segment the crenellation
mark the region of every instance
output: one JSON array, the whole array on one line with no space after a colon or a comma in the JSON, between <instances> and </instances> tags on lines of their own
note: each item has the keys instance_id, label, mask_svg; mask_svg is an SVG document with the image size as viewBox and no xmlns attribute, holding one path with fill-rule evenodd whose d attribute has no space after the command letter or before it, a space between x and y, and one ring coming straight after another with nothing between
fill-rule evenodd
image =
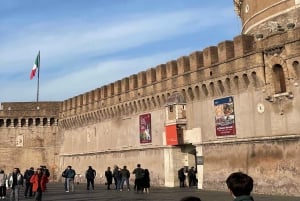
<instances>
[{"instance_id":1,"label":"crenellation","mask_svg":"<svg viewBox=\"0 0 300 201\"><path fill-rule=\"evenodd\" d=\"M72 97L71 100L71 114L72 116L76 114L76 97Z\"/></svg>"},{"instance_id":2,"label":"crenellation","mask_svg":"<svg viewBox=\"0 0 300 201\"><path fill-rule=\"evenodd\" d=\"M158 82L159 82L163 80L167 77L166 64L161 64L157 66L156 69L156 77Z\"/></svg>"},{"instance_id":3,"label":"crenellation","mask_svg":"<svg viewBox=\"0 0 300 201\"><path fill-rule=\"evenodd\" d=\"M239 35L234 38L234 56L237 57L241 57L245 55L245 54L250 52L254 50L254 44L253 46L254 38L252 35Z\"/></svg>"},{"instance_id":4,"label":"crenellation","mask_svg":"<svg viewBox=\"0 0 300 201\"><path fill-rule=\"evenodd\" d=\"M137 89L138 87L137 74L134 74L130 76L129 79L129 90L131 91Z\"/></svg>"},{"instance_id":5,"label":"crenellation","mask_svg":"<svg viewBox=\"0 0 300 201\"><path fill-rule=\"evenodd\" d=\"M156 72L154 68L151 68L146 71L146 76L147 84L150 85L152 85L155 81L156 83Z\"/></svg>"},{"instance_id":6,"label":"crenellation","mask_svg":"<svg viewBox=\"0 0 300 201\"><path fill-rule=\"evenodd\" d=\"M121 81L122 85L121 83L122 90L122 93L127 93L129 90L129 79L127 76L125 79L124 77Z\"/></svg>"},{"instance_id":7,"label":"crenellation","mask_svg":"<svg viewBox=\"0 0 300 201\"><path fill-rule=\"evenodd\" d=\"M114 83L110 83L108 89L109 92L108 93L109 97L111 97L115 95L115 91L114 90L115 88Z\"/></svg>"},{"instance_id":8,"label":"crenellation","mask_svg":"<svg viewBox=\"0 0 300 201\"><path fill-rule=\"evenodd\" d=\"M68 107L66 108L67 110L67 115L70 116L71 114L71 98L67 99L66 105Z\"/></svg>"},{"instance_id":9,"label":"crenellation","mask_svg":"<svg viewBox=\"0 0 300 201\"><path fill-rule=\"evenodd\" d=\"M180 75L190 71L190 66L189 57L187 56L183 56L177 59L178 73Z\"/></svg>"},{"instance_id":10,"label":"crenellation","mask_svg":"<svg viewBox=\"0 0 300 201\"><path fill-rule=\"evenodd\" d=\"M137 74L138 84L138 88L144 87L147 83L147 81L146 72L144 71L142 71Z\"/></svg>"},{"instance_id":11,"label":"crenellation","mask_svg":"<svg viewBox=\"0 0 300 201\"><path fill-rule=\"evenodd\" d=\"M203 67L204 66L203 59L203 52L201 51L196 51L192 53L191 53L189 57L190 69L191 71L195 71L199 68Z\"/></svg>"},{"instance_id":12,"label":"crenellation","mask_svg":"<svg viewBox=\"0 0 300 201\"><path fill-rule=\"evenodd\" d=\"M89 111L88 108L88 101L89 93L87 92L83 94L83 103L82 108L83 112L88 112Z\"/></svg>"},{"instance_id":13,"label":"crenellation","mask_svg":"<svg viewBox=\"0 0 300 201\"><path fill-rule=\"evenodd\" d=\"M219 62L224 62L228 60L229 59L235 58L234 57L234 45L233 41L229 41L227 40L228 41L224 41L218 44L218 54Z\"/></svg>"},{"instance_id":14,"label":"crenellation","mask_svg":"<svg viewBox=\"0 0 300 201\"><path fill-rule=\"evenodd\" d=\"M103 97L103 99L107 99L108 98L108 94L107 85L106 85L102 87L101 88L101 97Z\"/></svg>"},{"instance_id":15,"label":"crenellation","mask_svg":"<svg viewBox=\"0 0 300 201\"><path fill-rule=\"evenodd\" d=\"M77 110L80 115L82 113L83 103L83 94L82 94L78 96L77 96L76 100L77 99L76 103L77 101Z\"/></svg>"},{"instance_id":16,"label":"crenellation","mask_svg":"<svg viewBox=\"0 0 300 201\"><path fill-rule=\"evenodd\" d=\"M178 75L178 73L177 62L174 60L167 62L166 65L167 78L170 78L176 75Z\"/></svg>"},{"instance_id":17,"label":"crenellation","mask_svg":"<svg viewBox=\"0 0 300 201\"><path fill-rule=\"evenodd\" d=\"M102 98L101 95L101 88L97 88L96 91L95 96L95 100L96 102L100 102L101 98Z\"/></svg>"},{"instance_id":18,"label":"crenellation","mask_svg":"<svg viewBox=\"0 0 300 201\"><path fill-rule=\"evenodd\" d=\"M203 50L203 59L204 67L209 67L214 64L218 62L218 48L215 46L211 46L206 48Z\"/></svg>"}]
</instances>

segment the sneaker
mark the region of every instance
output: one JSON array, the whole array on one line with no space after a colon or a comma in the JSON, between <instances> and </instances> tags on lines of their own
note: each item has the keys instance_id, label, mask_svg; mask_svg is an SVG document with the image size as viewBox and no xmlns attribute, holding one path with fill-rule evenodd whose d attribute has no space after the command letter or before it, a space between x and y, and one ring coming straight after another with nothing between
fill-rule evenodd
<instances>
[{"instance_id":1,"label":"sneaker","mask_svg":"<svg viewBox=\"0 0 300 201\"><path fill-rule=\"evenodd\" d=\"M70 191L66 191L64 192L68 192Z\"/></svg>"}]
</instances>

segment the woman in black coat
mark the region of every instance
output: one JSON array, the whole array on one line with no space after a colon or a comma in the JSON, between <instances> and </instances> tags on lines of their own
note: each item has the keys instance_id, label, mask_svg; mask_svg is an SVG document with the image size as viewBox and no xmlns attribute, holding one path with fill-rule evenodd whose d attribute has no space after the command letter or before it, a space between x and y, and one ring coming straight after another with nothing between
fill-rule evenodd
<instances>
[{"instance_id":1,"label":"woman in black coat","mask_svg":"<svg viewBox=\"0 0 300 201\"><path fill-rule=\"evenodd\" d=\"M105 172L105 176L107 181L107 190L110 190L110 185L112 184L112 180L113 176L112 175L112 170L111 172L110 168L109 166Z\"/></svg>"},{"instance_id":2,"label":"woman in black coat","mask_svg":"<svg viewBox=\"0 0 300 201\"><path fill-rule=\"evenodd\" d=\"M144 170L143 185L144 191L145 193L149 193L150 183L150 179L149 170L147 169Z\"/></svg>"}]
</instances>

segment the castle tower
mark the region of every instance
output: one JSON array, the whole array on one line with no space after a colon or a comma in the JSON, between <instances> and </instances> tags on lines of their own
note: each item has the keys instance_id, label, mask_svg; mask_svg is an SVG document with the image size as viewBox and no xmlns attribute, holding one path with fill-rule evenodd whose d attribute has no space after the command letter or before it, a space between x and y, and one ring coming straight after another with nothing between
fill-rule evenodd
<instances>
[{"instance_id":1,"label":"castle tower","mask_svg":"<svg viewBox=\"0 0 300 201\"><path fill-rule=\"evenodd\" d=\"M252 34L258 37L265 37L275 32L282 31L292 28L300 26L300 0L234 0L235 11L241 19L242 23L242 34Z\"/></svg>"}]
</instances>

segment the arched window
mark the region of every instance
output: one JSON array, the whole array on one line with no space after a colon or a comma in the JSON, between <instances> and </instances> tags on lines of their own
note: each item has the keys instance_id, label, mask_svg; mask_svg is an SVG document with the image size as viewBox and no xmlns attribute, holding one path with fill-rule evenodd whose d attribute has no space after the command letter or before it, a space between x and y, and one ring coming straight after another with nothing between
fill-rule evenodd
<instances>
[{"instance_id":1,"label":"arched window","mask_svg":"<svg viewBox=\"0 0 300 201\"><path fill-rule=\"evenodd\" d=\"M33 125L33 120L34 119L30 118L28 120L28 125L29 127Z\"/></svg>"},{"instance_id":2,"label":"arched window","mask_svg":"<svg viewBox=\"0 0 300 201\"><path fill-rule=\"evenodd\" d=\"M54 118L50 118L50 126L53 126L55 123L55 119Z\"/></svg>"},{"instance_id":3,"label":"arched window","mask_svg":"<svg viewBox=\"0 0 300 201\"><path fill-rule=\"evenodd\" d=\"M298 79L300 78L300 66L298 61L294 61L292 64L292 65L294 69Z\"/></svg>"},{"instance_id":4,"label":"arched window","mask_svg":"<svg viewBox=\"0 0 300 201\"><path fill-rule=\"evenodd\" d=\"M280 93L286 92L286 87L284 75L283 69L281 65L277 64L275 66L274 64L273 71L273 78L275 90L275 94Z\"/></svg>"},{"instance_id":5,"label":"arched window","mask_svg":"<svg viewBox=\"0 0 300 201\"><path fill-rule=\"evenodd\" d=\"M40 125L40 120L41 122L40 118L36 118L35 121L35 125L38 126Z\"/></svg>"},{"instance_id":6,"label":"arched window","mask_svg":"<svg viewBox=\"0 0 300 201\"><path fill-rule=\"evenodd\" d=\"M43 118L43 126L47 126L48 120L47 118Z\"/></svg>"},{"instance_id":7,"label":"arched window","mask_svg":"<svg viewBox=\"0 0 300 201\"><path fill-rule=\"evenodd\" d=\"M24 127L26 124L26 120L25 119L21 119L21 127Z\"/></svg>"},{"instance_id":8,"label":"arched window","mask_svg":"<svg viewBox=\"0 0 300 201\"><path fill-rule=\"evenodd\" d=\"M14 127L18 127L18 121L19 123L18 119L14 119L14 124L13 122Z\"/></svg>"}]
</instances>

